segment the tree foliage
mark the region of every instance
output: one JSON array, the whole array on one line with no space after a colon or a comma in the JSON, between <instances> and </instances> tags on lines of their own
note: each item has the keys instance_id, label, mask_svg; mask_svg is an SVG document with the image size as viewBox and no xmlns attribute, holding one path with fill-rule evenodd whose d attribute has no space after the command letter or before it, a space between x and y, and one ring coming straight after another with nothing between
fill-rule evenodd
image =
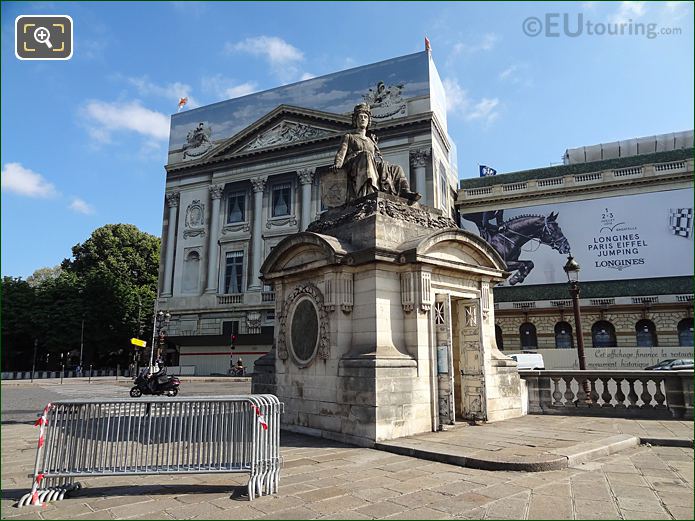
<instances>
[{"instance_id":1,"label":"tree foliage","mask_svg":"<svg viewBox=\"0 0 695 521\"><path fill-rule=\"evenodd\" d=\"M3 342L2 370L30 369L33 357L33 343L37 340L38 348L36 367L55 369L61 365L61 353L67 366L78 364L81 345L81 335L84 330L83 364L98 367L126 365L130 362L132 350L129 339L136 336L148 338L151 333L152 312L157 289L160 242L158 238L143 232L133 225L115 224L97 228L86 241L72 247L72 259L65 259L59 267L38 269L26 282L18 278L5 277L2 282Z\"/></svg>"}]
</instances>

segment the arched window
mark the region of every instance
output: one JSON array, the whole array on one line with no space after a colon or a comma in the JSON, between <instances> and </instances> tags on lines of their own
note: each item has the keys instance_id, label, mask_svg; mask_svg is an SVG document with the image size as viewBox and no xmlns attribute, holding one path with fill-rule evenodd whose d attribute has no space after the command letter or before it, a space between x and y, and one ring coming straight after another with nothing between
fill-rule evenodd
<instances>
[{"instance_id":1,"label":"arched window","mask_svg":"<svg viewBox=\"0 0 695 521\"><path fill-rule=\"evenodd\" d=\"M495 324L495 336L496 344L499 350L502 351L504 350L503 339L503 333L501 327L497 324Z\"/></svg>"},{"instance_id":2,"label":"arched window","mask_svg":"<svg viewBox=\"0 0 695 521\"><path fill-rule=\"evenodd\" d=\"M197 293L199 289L200 254L196 251L190 251L186 257L184 263L183 272L182 291L185 293Z\"/></svg>"},{"instance_id":3,"label":"arched window","mask_svg":"<svg viewBox=\"0 0 695 521\"><path fill-rule=\"evenodd\" d=\"M554 329L555 333L555 344L556 348L561 349L571 349L573 346L572 327L569 323L564 321L561 321L556 324Z\"/></svg>"},{"instance_id":4,"label":"arched window","mask_svg":"<svg viewBox=\"0 0 695 521\"><path fill-rule=\"evenodd\" d=\"M679 341L679 346L684 347L694 347L693 338L693 318L685 318L679 322L677 326Z\"/></svg>"},{"instance_id":5,"label":"arched window","mask_svg":"<svg viewBox=\"0 0 695 521\"><path fill-rule=\"evenodd\" d=\"M537 348L537 338L536 327L532 323L526 322L519 327L521 346L523 348Z\"/></svg>"},{"instance_id":6,"label":"arched window","mask_svg":"<svg viewBox=\"0 0 695 521\"><path fill-rule=\"evenodd\" d=\"M617 345L615 330L614 326L610 322L603 320L594 323L591 330L592 334L592 344L594 348L611 347L616 347Z\"/></svg>"},{"instance_id":7,"label":"arched window","mask_svg":"<svg viewBox=\"0 0 695 521\"><path fill-rule=\"evenodd\" d=\"M636 343L637 347L657 347L657 342L656 329L654 323L650 320L644 319L638 321L635 326L636 332Z\"/></svg>"}]
</instances>

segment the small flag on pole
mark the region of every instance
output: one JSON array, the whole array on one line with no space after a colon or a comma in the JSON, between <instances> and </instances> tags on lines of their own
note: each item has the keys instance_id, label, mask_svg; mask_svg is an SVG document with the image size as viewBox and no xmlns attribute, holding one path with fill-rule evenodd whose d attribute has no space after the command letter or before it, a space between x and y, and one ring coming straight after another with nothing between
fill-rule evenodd
<instances>
[{"instance_id":1,"label":"small flag on pole","mask_svg":"<svg viewBox=\"0 0 695 521\"><path fill-rule=\"evenodd\" d=\"M425 43L425 50L429 52L431 52L431 46L430 41L426 35L424 39Z\"/></svg>"},{"instance_id":2,"label":"small flag on pole","mask_svg":"<svg viewBox=\"0 0 695 521\"><path fill-rule=\"evenodd\" d=\"M485 165L479 165L479 169L480 177L492 176L496 175L497 171L494 169Z\"/></svg>"},{"instance_id":3,"label":"small flag on pole","mask_svg":"<svg viewBox=\"0 0 695 521\"><path fill-rule=\"evenodd\" d=\"M188 97L183 97L182 99L181 97L178 103L178 108L177 112L180 112L182 108L186 105L188 101Z\"/></svg>"}]
</instances>

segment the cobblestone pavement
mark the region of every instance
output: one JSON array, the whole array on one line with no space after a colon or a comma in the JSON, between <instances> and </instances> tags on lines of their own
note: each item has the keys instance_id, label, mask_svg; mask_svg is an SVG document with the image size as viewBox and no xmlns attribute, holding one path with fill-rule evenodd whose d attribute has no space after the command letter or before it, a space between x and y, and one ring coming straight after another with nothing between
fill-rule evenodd
<instances>
[{"instance_id":1,"label":"cobblestone pavement","mask_svg":"<svg viewBox=\"0 0 695 521\"><path fill-rule=\"evenodd\" d=\"M258 498L251 502L240 496L246 482L243 475L167 476L87 479L81 481L86 487L78 496L42 507L13 508L14 502L28 490L35 452L36 430L24 424L5 424L2 428L2 497L0 504L3 519L403 519L693 519L693 449L641 446L561 470L535 473L477 470L439 463L292 434L283 435L282 450L284 460L279 495Z\"/></svg>"}]
</instances>

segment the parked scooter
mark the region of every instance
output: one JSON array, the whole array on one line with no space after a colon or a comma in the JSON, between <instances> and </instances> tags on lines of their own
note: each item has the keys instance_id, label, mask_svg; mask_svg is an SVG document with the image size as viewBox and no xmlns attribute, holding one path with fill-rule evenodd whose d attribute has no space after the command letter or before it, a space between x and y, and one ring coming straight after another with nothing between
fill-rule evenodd
<instances>
[{"instance_id":1,"label":"parked scooter","mask_svg":"<svg viewBox=\"0 0 695 521\"><path fill-rule=\"evenodd\" d=\"M166 376L166 367L162 367L162 369L148 378L149 372L149 368L144 368L134 380L134 386L130 391L130 396L136 398L144 395L169 396L177 396L180 381L176 376Z\"/></svg>"}]
</instances>

